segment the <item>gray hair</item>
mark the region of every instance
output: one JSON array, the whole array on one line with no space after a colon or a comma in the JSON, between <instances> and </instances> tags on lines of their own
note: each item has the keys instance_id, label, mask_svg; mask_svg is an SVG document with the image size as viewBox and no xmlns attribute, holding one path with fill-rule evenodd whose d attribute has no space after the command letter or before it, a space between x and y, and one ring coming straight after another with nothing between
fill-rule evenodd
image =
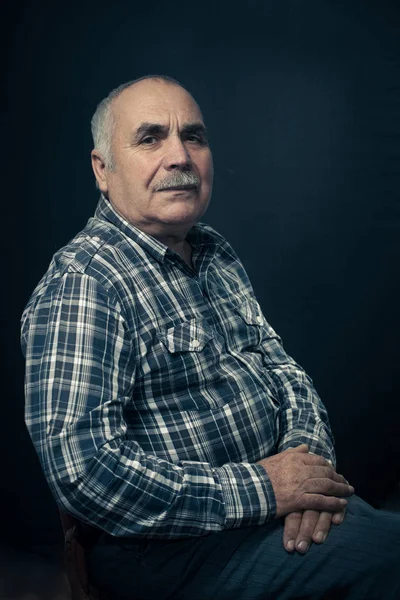
<instances>
[{"instance_id":1,"label":"gray hair","mask_svg":"<svg viewBox=\"0 0 400 600\"><path fill-rule=\"evenodd\" d=\"M160 80L170 84L177 85L186 89L182 84L175 79L171 77L163 75L151 74L124 83L114 89L99 103L91 120L91 128L94 146L102 156L106 167L110 170L115 170L115 165L112 150L112 138L115 127L115 120L112 109L112 101L116 98L127 88L142 80L149 79Z\"/></svg>"}]
</instances>

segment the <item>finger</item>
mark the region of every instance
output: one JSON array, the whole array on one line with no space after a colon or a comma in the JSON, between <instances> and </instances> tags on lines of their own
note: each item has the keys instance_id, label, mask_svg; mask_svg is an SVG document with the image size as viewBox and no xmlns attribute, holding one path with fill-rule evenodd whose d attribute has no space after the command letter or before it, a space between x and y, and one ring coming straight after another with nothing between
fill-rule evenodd
<instances>
[{"instance_id":1,"label":"finger","mask_svg":"<svg viewBox=\"0 0 400 600\"><path fill-rule=\"evenodd\" d=\"M295 547L297 551L303 554L307 552L312 542L314 530L319 519L320 512L315 510L305 510L301 520L300 529L295 542Z\"/></svg>"},{"instance_id":2,"label":"finger","mask_svg":"<svg viewBox=\"0 0 400 600\"><path fill-rule=\"evenodd\" d=\"M340 525L343 521L345 517L346 512L344 508L342 511L336 512L333 514L332 518L332 522L336 525Z\"/></svg>"},{"instance_id":3,"label":"finger","mask_svg":"<svg viewBox=\"0 0 400 600\"><path fill-rule=\"evenodd\" d=\"M307 466L307 470L304 471L305 473L310 474L309 479L315 479L319 478L326 479L331 479L339 483L343 483L349 486L349 482L345 479L343 475L337 473L333 467L329 466L321 466L317 465L315 466Z\"/></svg>"},{"instance_id":4,"label":"finger","mask_svg":"<svg viewBox=\"0 0 400 600\"><path fill-rule=\"evenodd\" d=\"M342 483L337 482L329 478L310 478L305 481L302 487L306 492L314 494L320 494L339 497L348 497L354 494L354 488L352 486Z\"/></svg>"},{"instance_id":5,"label":"finger","mask_svg":"<svg viewBox=\"0 0 400 600\"><path fill-rule=\"evenodd\" d=\"M323 543L326 539L329 533L333 517L332 513L325 511L320 511L318 521L316 524L312 538L314 542L319 544ZM334 514L339 514L338 512Z\"/></svg>"},{"instance_id":6,"label":"finger","mask_svg":"<svg viewBox=\"0 0 400 600\"><path fill-rule=\"evenodd\" d=\"M296 510L315 510L332 512L333 513L342 511L347 504L347 500L343 498L339 498L332 496L328 496L321 494L307 493L302 495L297 503Z\"/></svg>"},{"instance_id":7,"label":"finger","mask_svg":"<svg viewBox=\"0 0 400 600\"><path fill-rule=\"evenodd\" d=\"M293 552L295 547L295 541L297 537L299 531L302 518L302 511L296 511L286 515L285 519L283 539L283 544L285 549L289 552Z\"/></svg>"},{"instance_id":8,"label":"finger","mask_svg":"<svg viewBox=\"0 0 400 600\"><path fill-rule=\"evenodd\" d=\"M338 473L334 470L333 471L333 475L332 477L335 481L343 483L350 486L354 488L348 481L344 476Z\"/></svg>"}]
</instances>

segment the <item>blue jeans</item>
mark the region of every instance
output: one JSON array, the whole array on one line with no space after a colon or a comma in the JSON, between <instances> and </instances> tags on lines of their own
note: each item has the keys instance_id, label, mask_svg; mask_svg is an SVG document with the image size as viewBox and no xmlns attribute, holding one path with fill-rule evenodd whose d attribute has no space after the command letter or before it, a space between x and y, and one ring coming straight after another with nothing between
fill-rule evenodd
<instances>
[{"instance_id":1,"label":"blue jeans","mask_svg":"<svg viewBox=\"0 0 400 600\"><path fill-rule=\"evenodd\" d=\"M276 520L263 526L222 531L198 538L162 541L158 540L138 540L131 538L117 538L103 534L89 556L89 573L94 584L101 588L114 600L260 600L319 599L334 600L400 600L400 514L376 510L355 495L349 499L346 517L340 526L333 525L326 541L321 545L313 545L305 555L287 553L283 547L283 520Z\"/></svg>"}]
</instances>

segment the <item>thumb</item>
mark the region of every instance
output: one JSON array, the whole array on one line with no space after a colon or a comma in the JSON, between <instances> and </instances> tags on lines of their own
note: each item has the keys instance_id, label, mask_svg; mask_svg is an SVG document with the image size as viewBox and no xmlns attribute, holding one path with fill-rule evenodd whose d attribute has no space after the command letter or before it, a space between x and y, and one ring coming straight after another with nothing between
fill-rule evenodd
<instances>
[{"instance_id":1,"label":"thumb","mask_svg":"<svg viewBox=\"0 0 400 600\"><path fill-rule=\"evenodd\" d=\"M308 453L309 451L309 446L306 444L302 444L300 445L289 449L289 451L305 453Z\"/></svg>"}]
</instances>

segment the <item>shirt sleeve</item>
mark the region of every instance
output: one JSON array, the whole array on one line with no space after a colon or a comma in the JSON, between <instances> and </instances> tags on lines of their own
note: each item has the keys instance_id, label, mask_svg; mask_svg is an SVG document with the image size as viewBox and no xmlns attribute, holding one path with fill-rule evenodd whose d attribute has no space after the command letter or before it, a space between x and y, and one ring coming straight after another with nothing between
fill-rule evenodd
<instances>
[{"instance_id":1,"label":"shirt sleeve","mask_svg":"<svg viewBox=\"0 0 400 600\"><path fill-rule=\"evenodd\" d=\"M260 466L245 463L225 465L214 469L208 463L192 462L173 463L145 453L135 441L127 437L127 425L124 419L124 407L130 402L135 379L135 341L127 330L120 306L111 293L92 277L85 274L69 272L48 286L47 290L36 298L23 316L22 345L26 357L25 406L25 421L48 484L58 504L82 520L106 531L112 535L173 538L201 535L227 528L261 524L274 517L276 508L273 490L268 478Z\"/></svg>"},{"instance_id":2,"label":"shirt sleeve","mask_svg":"<svg viewBox=\"0 0 400 600\"><path fill-rule=\"evenodd\" d=\"M334 440L326 408L316 391L311 379L297 362L285 352L281 339L264 317L256 299L253 288L243 265L229 243L225 240L223 244L225 251L231 255L238 283L237 295L241 297L250 297L257 304L260 321L256 321L260 331L260 344L257 348L257 353L262 348L264 370L263 374L266 380L266 385L279 404L279 426L280 431L276 449L279 453L290 447L294 447L304 443L308 445L311 453L321 455L336 467L336 458L334 448Z\"/></svg>"},{"instance_id":3,"label":"shirt sleeve","mask_svg":"<svg viewBox=\"0 0 400 600\"><path fill-rule=\"evenodd\" d=\"M315 389L312 381L301 366L285 352L280 338L269 324L264 319L264 325L262 329L262 345L264 352L264 358L265 374L274 390L280 405L280 432L278 446L278 452L304 443L308 445L311 453L321 455L335 466L336 460L334 448L334 438L331 430L327 411Z\"/></svg>"}]
</instances>

